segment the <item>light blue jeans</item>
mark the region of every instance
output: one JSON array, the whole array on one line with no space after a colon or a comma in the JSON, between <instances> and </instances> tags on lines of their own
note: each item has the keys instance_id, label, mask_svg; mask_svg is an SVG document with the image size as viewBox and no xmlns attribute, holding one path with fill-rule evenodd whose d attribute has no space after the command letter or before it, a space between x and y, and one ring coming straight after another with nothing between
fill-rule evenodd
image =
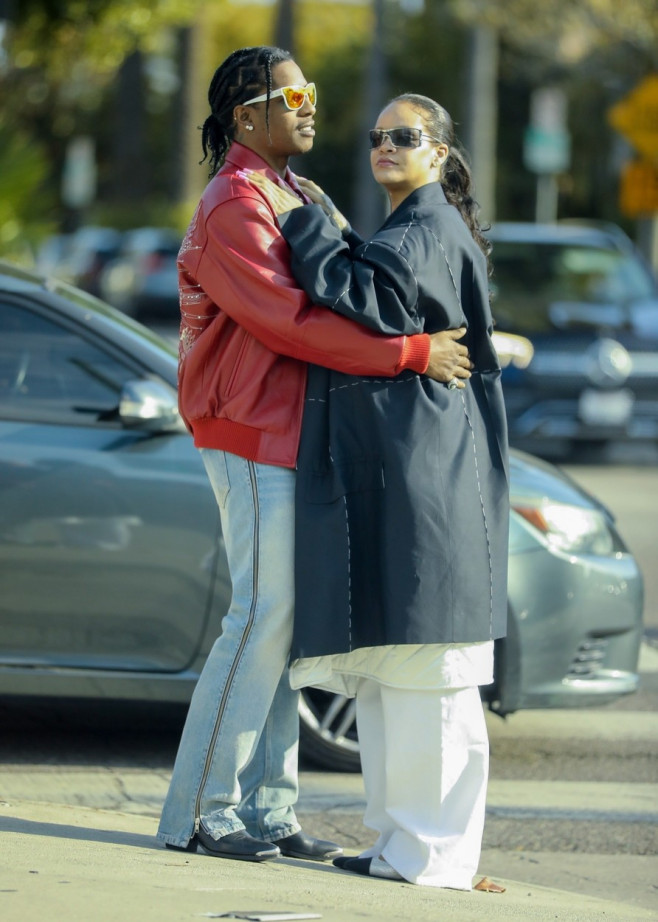
<instances>
[{"instance_id":1,"label":"light blue jeans","mask_svg":"<svg viewBox=\"0 0 658 922\"><path fill-rule=\"evenodd\" d=\"M200 824L216 838L243 829L258 839L272 841L300 831L294 811L298 793L297 768L299 728L297 692L291 689L287 670L293 623L294 587L294 470L254 463L224 451L204 449L200 450L218 503L233 589L230 607L222 622L222 632L212 648L192 697L159 827L158 838L168 844L186 846Z\"/></svg>"}]
</instances>

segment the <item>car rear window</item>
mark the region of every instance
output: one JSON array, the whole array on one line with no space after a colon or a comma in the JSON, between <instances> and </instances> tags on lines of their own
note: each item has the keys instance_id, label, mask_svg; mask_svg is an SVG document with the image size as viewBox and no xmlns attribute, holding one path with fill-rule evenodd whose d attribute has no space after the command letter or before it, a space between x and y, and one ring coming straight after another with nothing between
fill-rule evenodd
<instances>
[{"instance_id":1,"label":"car rear window","mask_svg":"<svg viewBox=\"0 0 658 922\"><path fill-rule=\"evenodd\" d=\"M587 314L607 312L611 325L618 325L627 304L656 296L652 280L642 263L630 255L611 249L574 245L511 241L494 242L493 257L494 272L491 285L493 294L492 310L499 330L531 334L585 324L596 319Z\"/></svg>"}]
</instances>

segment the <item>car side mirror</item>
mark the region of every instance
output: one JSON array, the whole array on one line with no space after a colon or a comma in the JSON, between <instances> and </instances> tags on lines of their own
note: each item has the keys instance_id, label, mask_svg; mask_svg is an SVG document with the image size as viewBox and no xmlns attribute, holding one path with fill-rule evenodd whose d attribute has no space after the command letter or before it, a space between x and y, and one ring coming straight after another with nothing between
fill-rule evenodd
<instances>
[{"instance_id":1,"label":"car side mirror","mask_svg":"<svg viewBox=\"0 0 658 922\"><path fill-rule=\"evenodd\" d=\"M175 431L183 431L185 427L179 414L176 393L162 382L151 379L127 381L121 392L119 407L119 418L126 427L143 429L152 432Z\"/></svg>"}]
</instances>

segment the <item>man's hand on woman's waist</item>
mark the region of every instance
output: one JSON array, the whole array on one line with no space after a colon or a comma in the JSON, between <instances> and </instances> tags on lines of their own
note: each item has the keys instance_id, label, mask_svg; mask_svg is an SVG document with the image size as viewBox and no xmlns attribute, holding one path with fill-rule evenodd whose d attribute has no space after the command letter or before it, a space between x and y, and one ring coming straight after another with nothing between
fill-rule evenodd
<instances>
[{"instance_id":1,"label":"man's hand on woman's waist","mask_svg":"<svg viewBox=\"0 0 658 922\"><path fill-rule=\"evenodd\" d=\"M430 352L429 363L425 373L432 379L442 383L448 383L456 380L455 388L463 389L466 385L466 381L471 377L471 370L474 366L469 357L467 346L459 342L467 332L465 326L455 329L442 331L430 335Z\"/></svg>"}]
</instances>

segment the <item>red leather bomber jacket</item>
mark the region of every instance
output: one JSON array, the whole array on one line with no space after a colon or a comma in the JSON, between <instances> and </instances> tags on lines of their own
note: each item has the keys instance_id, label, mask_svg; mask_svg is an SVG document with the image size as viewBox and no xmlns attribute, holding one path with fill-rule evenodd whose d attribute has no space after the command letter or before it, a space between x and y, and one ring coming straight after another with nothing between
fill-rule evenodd
<instances>
[{"instance_id":1,"label":"red leather bomber jacket","mask_svg":"<svg viewBox=\"0 0 658 922\"><path fill-rule=\"evenodd\" d=\"M301 428L308 363L315 363L351 374L393 376L407 368L423 373L429 362L429 337L423 334L410 337L385 337L321 307L313 306L290 274L288 245L279 231L274 211L241 171L258 171L302 195L290 170L283 181L256 153L234 142L221 169L206 187L183 242L178 259L181 322L179 356L179 410L198 447L222 449L257 462L295 467Z\"/></svg>"}]
</instances>

